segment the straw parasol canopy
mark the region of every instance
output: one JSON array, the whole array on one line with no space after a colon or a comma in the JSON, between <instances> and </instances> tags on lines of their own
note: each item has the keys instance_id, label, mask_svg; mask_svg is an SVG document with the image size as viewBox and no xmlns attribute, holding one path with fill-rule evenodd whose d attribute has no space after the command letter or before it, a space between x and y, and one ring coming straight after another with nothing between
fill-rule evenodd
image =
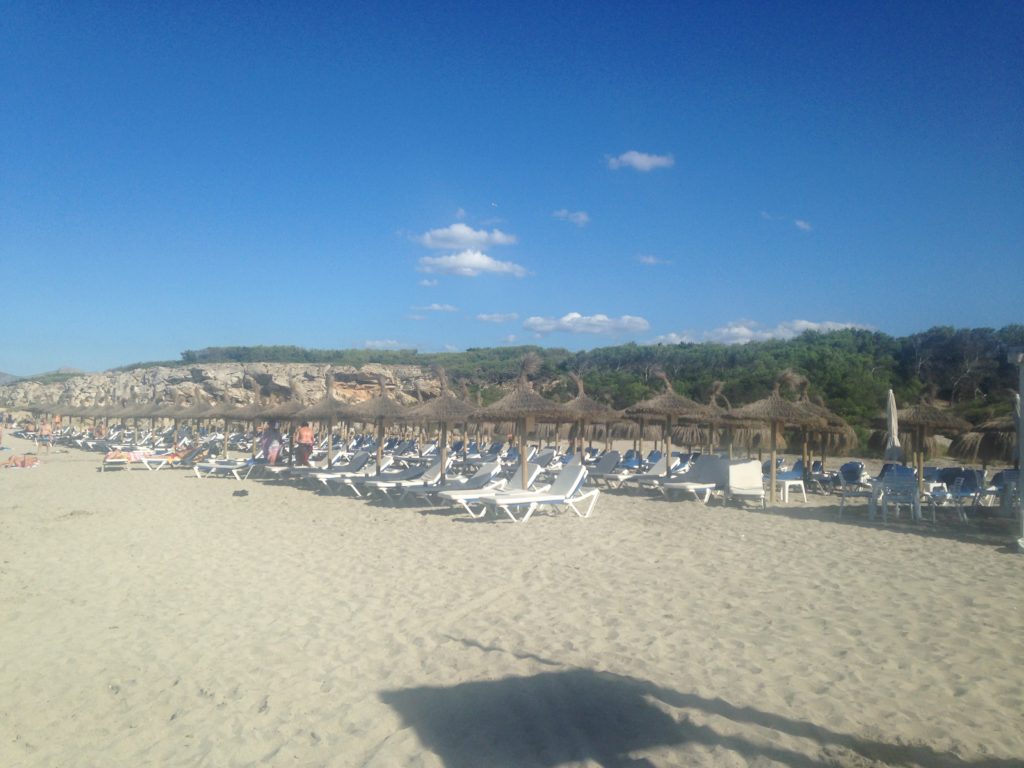
<instances>
[{"instance_id":1,"label":"straw parasol canopy","mask_svg":"<svg viewBox=\"0 0 1024 768\"><path fill-rule=\"evenodd\" d=\"M819 415L814 415L800 404L789 401L781 395L781 386L789 381L785 372L777 380L772 393L766 398L746 405L733 411L731 417L742 422L758 422L769 425L771 445L770 476L770 499L773 504L777 501L776 463L778 444L778 432L781 426L812 427L822 428L827 422Z\"/></svg>"},{"instance_id":2,"label":"straw parasol canopy","mask_svg":"<svg viewBox=\"0 0 1024 768\"><path fill-rule=\"evenodd\" d=\"M579 443L577 450L582 450L583 444L583 432L586 424L599 423L609 424L622 419L622 413L588 396L585 392L584 384L581 377L574 372L569 372L569 376L576 385L577 389L576 397L564 404L564 408L576 425L576 433Z\"/></svg>"},{"instance_id":3,"label":"straw parasol canopy","mask_svg":"<svg viewBox=\"0 0 1024 768\"><path fill-rule=\"evenodd\" d=\"M383 376L379 376L378 381L381 392L375 397L357 404L349 406L346 410L346 415L353 420L376 423L377 430L376 475L380 474L383 452L384 435L386 422L400 421L407 415L407 409L387 394L386 385Z\"/></svg>"},{"instance_id":4,"label":"straw parasol canopy","mask_svg":"<svg viewBox=\"0 0 1024 768\"><path fill-rule=\"evenodd\" d=\"M477 412L477 418L492 422L515 421L518 439L524 491L527 486L528 476L527 465L528 461L526 441L528 432L534 420L567 421L571 420L571 416L564 406L544 398L533 390L528 377L534 374L540 369L540 358L534 353L529 353L523 357L517 381L510 392L491 405Z\"/></svg>"},{"instance_id":5,"label":"straw parasol canopy","mask_svg":"<svg viewBox=\"0 0 1024 768\"><path fill-rule=\"evenodd\" d=\"M826 448L833 447L849 450L857 447L858 441L855 430L841 417L826 407L820 399L815 400L809 395L810 381L803 375L792 373L790 379L795 382L799 396L797 402L809 415L822 419L824 423L816 426L801 425L803 449L802 455L805 480L810 472L810 463L809 438L812 433L820 436L820 446L822 453L822 463L824 464Z\"/></svg>"},{"instance_id":6,"label":"straw parasol canopy","mask_svg":"<svg viewBox=\"0 0 1024 768\"><path fill-rule=\"evenodd\" d=\"M899 422L914 428L913 446L919 487L923 489L923 469L925 453L924 444L930 433L956 434L969 431L971 425L963 419L930 403L921 403L897 411Z\"/></svg>"},{"instance_id":7,"label":"straw parasol canopy","mask_svg":"<svg viewBox=\"0 0 1024 768\"><path fill-rule=\"evenodd\" d=\"M334 399L333 385L334 381L333 371L329 369L325 375L325 396L315 403L304 408L297 413L298 418L308 418L327 423L327 453L328 467L333 466L333 433L334 421L343 415L347 409L344 404Z\"/></svg>"},{"instance_id":8,"label":"straw parasol canopy","mask_svg":"<svg viewBox=\"0 0 1024 768\"><path fill-rule=\"evenodd\" d=\"M663 436L665 444L666 464L666 477L670 474L671 464L671 435L674 421L690 423L710 422L712 414L708 408L686 397L676 394L666 374L662 371L656 371L655 376L663 381L666 389L663 393L647 400L635 404L625 410L625 415L635 419L652 418L663 421Z\"/></svg>"},{"instance_id":9,"label":"straw parasol canopy","mask_svg":"<svg viewBox=\"0 0 1024 768\"><path fill-rule=\"evenodd\" d=\"M1021 418L1021 403L1019 392L1014 398L1014 409L1010 414L985 421L969 432L957 436L949 447L948 455L972 463L981 463L985 465L998 462L1018 463L1018 434Z\"/></svg>"},{"instance_id":10,"label":"straw parasol canopy","mask_svg":"<svg viewBox=\"0 0 1024 768\"><path fill-rule=\"evenodd\" d=\"M708 411L708 428L706 433L708 452L712 453L717 435L718 424L726 423L726 430L729 434L729 456L732 457L732 431L726 420L732 409L731 403L724 393L725 383L719 379L712 382L708 400L705 406Z\"/></svg>"},{"instance_id":11,"label":"straw parasol canopy","mask_svg":"<svg viewBox=\"0 0 1024 768\"><path fill-rule=\"evenodd\" d=\"M448 449L448 429L451 424L468 422L477 408L449 392L447 375L443 367L436 367L435 372L440 381L440 393L438 397L415 406L406 413L406 420L440 424L441 429L440 448L441 469L440 482L445 483Z\"/></svg>"},{"instance_id":12,"label":"straw parasol canopy","mask_svg":"<svg viewBox=\"0 0 1024 768\"><path fill-rule=\"evenodd\" d=\"M762 451L770 448L772 430L768 425L757 422L734 422L730 417L730 422L735 424L731 428L735 445L743 448L749 453L756 450L760 456ZM789 451L789 443L783 431L778 431L776 435L776 448L780 451Z\"/></svg>"}]
</instances>

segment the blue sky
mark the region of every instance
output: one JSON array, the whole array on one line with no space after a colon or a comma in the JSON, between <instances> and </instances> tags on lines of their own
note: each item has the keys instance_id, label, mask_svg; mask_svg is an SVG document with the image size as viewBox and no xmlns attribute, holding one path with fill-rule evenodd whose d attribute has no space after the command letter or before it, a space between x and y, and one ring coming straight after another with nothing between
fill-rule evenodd
<instances>
[{"instance_id":1,"label":"blue sky","mask_svg":"<svg viewBox=\"0 0 1024 768\"><path fill-rule=\"evenodd\" d=\"M354 3L0 3L0 236L6 340L0 347L0 370L23 375L64 366L95 370L142 360L177 359L182 350L238 343L443 350L526 342L579 349L631 341L744 340L854 324L901 336L939 324L996 327L1024 320L1019 297L1024 278L1024 3L937 3L655 3Z\"/></svg>"}]
</instances>

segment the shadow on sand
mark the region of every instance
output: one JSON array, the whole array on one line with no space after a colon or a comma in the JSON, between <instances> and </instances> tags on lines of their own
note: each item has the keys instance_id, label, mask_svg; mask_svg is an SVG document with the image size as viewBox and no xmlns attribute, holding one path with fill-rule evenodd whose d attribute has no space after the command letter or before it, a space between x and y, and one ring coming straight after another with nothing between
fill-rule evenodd
<instances>
[{"instance_id":1,"label":"shadow on sand","mask_svg":"<svg viewBox=\"0 0 1024 768\"><path fill-rule=\"evenodd\" d=\"M415 730L422 744L436 754L447 768L480 768L522 766L553 767L569 762L591 761L604 767L653 765L648 759L630 756L640 750L684 748L690 744L728 751L748 761L766 760L794 768L878 765L991 768L1008 768L1022 765L1016 760L984 757L971 761L921 745L891 744L832 731L827 728L750 707L737 707L724 700L671 690L643 680L583 669L575 669L488 681L470 682L448 687L421 687L381 692L380 698L400 715L405 725ZM693 710L764 729L752 740L691 722L686 713L672 710ZM806 754L772 743L792 740L794 736L811 741Z\"/></svg>"},{"instance_id":2,"label":"shadow on sand","mask_svg":"<svg viewBox=\"0 0 1024 768\"><path fill-rule=\"evenodd\" d=\"M882 521L880 514L873 520L868 519L868 503L850 505L840 518L837 505L818 505L814 503L815 496L808 494L808 504L783 505L779 504L763 509L751 504L726 504L731 509L741 509L756 514L785 517L794 519L870 528L892 532L931 538L939 538L996 548L1000 551L1016 552L1017 527L1019 523L1015 520L994 516L986 510L985 516L974 516L968 524L943 518L932 524L929 519L914 523L903 517L892 517L886 522ZM686 499L647 495L646 500L663 505L674 505ZM719 501L713 501L707 505L709 509L721 509L724 505Z\"/></svg>"}]
</instances>

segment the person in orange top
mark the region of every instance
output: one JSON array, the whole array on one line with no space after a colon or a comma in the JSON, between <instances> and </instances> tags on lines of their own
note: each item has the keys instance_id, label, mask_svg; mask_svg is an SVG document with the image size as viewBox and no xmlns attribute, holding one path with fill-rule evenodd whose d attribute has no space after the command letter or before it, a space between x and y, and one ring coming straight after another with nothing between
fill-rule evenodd
<instances>
[{"instance_id":1,"label":"person in orange top","mask_svg":"<svg viewBox=\"0 0 1024 768\"><path fill-rule=\"evenodd\" d=\"M295 434L296 454L297 464L301 466L309 466L309 458L313 450L313 446L315 438L314 433L308 422L303 422Z\"/></svg>"}]
</instances>

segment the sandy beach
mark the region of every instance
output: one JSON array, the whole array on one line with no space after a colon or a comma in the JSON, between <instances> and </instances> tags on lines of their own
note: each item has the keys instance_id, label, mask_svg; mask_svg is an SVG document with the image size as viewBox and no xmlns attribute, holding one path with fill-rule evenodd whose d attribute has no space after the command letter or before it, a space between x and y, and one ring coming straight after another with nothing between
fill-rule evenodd
<instances>
[{"instance_id":1,"label":"sandy beach","mask_svg":"<svg viewBox=\"0 0 1024 768\"><path fill-rule=\"evenodd\" d=\"M1009 546L1009 527L866 522L864 504L838 522L836 499L817 495L767 511L604 493L591 519L540 513L525 526L495 519L477 521L451 511L398 508L256 481L200 480L185 471L98 472L100 455L55 448L38 468L0 470L0 765L7 766L703 766L1024 766L1024 558ZM4 442L18 454L35 448L10 436Z\"/></svg>"}]
</instances>

